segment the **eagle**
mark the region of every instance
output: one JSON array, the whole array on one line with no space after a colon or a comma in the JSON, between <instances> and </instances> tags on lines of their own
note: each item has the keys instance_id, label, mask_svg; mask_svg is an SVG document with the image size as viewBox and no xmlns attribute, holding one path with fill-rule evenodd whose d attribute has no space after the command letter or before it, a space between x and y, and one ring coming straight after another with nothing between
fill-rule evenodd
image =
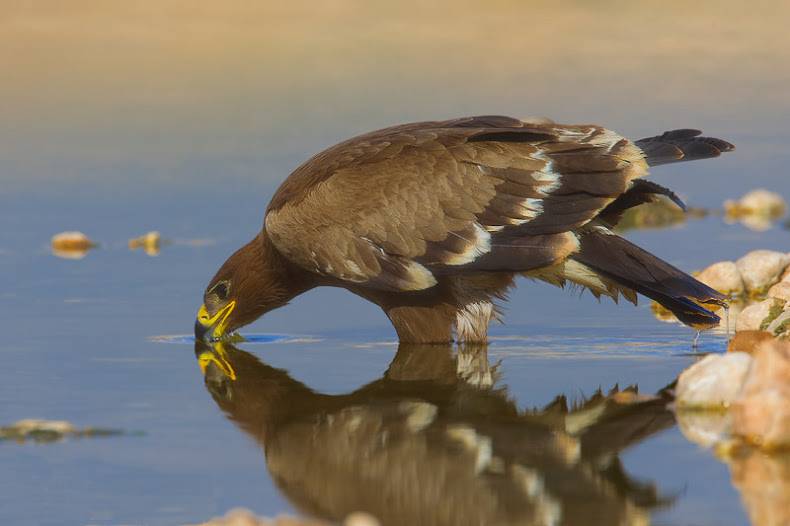
<instances>
[{"instance_id":1,"label":"eagle","mask_svg":"<svg viewBox=\"0 0 790 526\"><path fill-rule=\"evenodd\" d=\"M218 340L316 286L342 287L382 308L403 343L486 342L491 321L501 318L501 305L519 275L561 286L570 283L617 301L621 296L635 304L639 293L663 305L682 322L699 330L716 326L720 318L704 305L726 305L726 296L612 232L625 210L664 196L684 208L682 201L670 190L644 178L651 166L716 157L735 148L728 141L702 136L699 130L681 129L634 141L598 125L565 125L542 119L517 119L504 116L479 116L404 124L360 135L320 152L293 171L275 193L265 212L263 227L253 239L230 256L207 285L195 325L196 339Z\"/></svg>"}]
</instances>

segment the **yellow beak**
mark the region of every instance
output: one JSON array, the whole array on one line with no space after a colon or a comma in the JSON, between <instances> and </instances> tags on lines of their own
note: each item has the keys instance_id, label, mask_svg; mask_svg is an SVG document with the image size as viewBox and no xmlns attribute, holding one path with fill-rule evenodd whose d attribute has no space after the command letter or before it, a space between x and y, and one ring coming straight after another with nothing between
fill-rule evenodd
<instances>
[{"instance_id":1,"label":"yellow beak","mask_svg":"<svg viewBox=\"0 0 790 526\"><path fill-rule=\"evenodd\" d=\"M227 319L235 307L236 301L231 301L224 307L217 312L214 316L210 316L204 304L200 306L195 324L195 339L212 341L219 340L225 333L227 325Z\"/></svg>"}]
</instances>

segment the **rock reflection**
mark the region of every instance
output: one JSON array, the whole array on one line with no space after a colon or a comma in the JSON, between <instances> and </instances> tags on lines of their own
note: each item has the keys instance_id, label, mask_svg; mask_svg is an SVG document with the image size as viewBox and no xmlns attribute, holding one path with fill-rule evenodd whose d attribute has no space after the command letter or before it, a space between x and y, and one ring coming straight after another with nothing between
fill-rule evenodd
<instances>
[{"instance_id":1,"label":"rock reflection","mask_svg":"<svg viewBox=\"0 0 790 526\"><path fill-rule=\"evenodd\" d=\"M505 387L497 387L497 368L489 366L486 347L464 347L454 354L452 347L402 345L383 377L343 396L320 394L233 345L196 343L195 351L209 392L228 418L263 447L268 468L279 489L304 513L338 522L354 511L370 512L385 524L472 524L597 525L648 524L651 510L669 503L651 483L635 480L624 469L618 457L619 452L674 424L674 416L667 408L667 396L640 396L634 388L597 395L578 404L569 404L562 395L542 409L520 411Z\"/></svg>"}]
</instances>

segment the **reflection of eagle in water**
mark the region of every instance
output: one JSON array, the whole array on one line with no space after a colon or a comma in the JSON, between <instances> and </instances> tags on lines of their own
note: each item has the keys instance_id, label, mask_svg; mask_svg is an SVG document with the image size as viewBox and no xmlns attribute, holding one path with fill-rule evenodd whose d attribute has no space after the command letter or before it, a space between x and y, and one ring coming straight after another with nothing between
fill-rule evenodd
<instances>
[{"instance_id":1,"label":"reflection of eagle in water","mask_svg":"<svg viewBox=\"0 0 790 526\"><path fill-rule=\"evenodd\" d=\"M461 350L456 361L449 346L401 346L384 377L346 395L323 395L292 379L285 371L267 366L248 353L222 343L211 347L201 343L195 347L208 390L227 416L264 447L268 469L281 490L304 513L331 520L340 520L353 511L371 512L386 525L479 525L483 524L578 525L647 524L649 510L663 503L652 484L636 482L625 473L617 456L620 451L675 423L664 397L642 397L633 390L596 395L571 409L561 396L542 410L520 411L503 388L485 387L491 377L485 348Z\"/></svg>"},{"instance_id":2,"label":"reflection of eagle in water","mask_svg":"<svg viewBox=\"0 0 790 526\"><path fill-rule=\"evenodd\" d=\"M593 125L562 125L547 121L523 121L497 115L395 126L356 137L321 152L294 171L277 191L266 211L263 231L226 261L208 285L195 327L198 335L216 339L317 286L340 286L380 306L391 320L402 342L427 343L458 341L485 342L490 321L498 316L494 300L503 299L518 274L560 285L569 282L617 300L621 296L635 303L637 292L657 301L683 322L700 329L716 326L720 318L698 304L723 302L723 296L683 272L614 234L611 230L625 210L664 195L683 205L671 191L644 179L649 166L714 157L734 148L724 140L702 137L697 130L677 130L633 142L609 130Z\"/></svg>"}]
</instances>

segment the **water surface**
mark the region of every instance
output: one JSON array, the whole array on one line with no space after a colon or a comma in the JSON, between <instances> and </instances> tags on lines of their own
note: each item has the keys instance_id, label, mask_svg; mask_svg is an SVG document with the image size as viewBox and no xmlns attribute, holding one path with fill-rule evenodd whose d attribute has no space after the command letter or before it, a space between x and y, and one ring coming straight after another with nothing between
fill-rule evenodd
<instances>
[{"instance_id":1,"label":"water surface","mask_svg":"<svg viewBox=\"0 0 790 526\"><path fill-rule=\"evenodd\" d=\"M66 419L77 425L134 431L128 435L42 444L0 443L0 521L11 524L171 524L199 522L241 505L261 514L314 513L335 519L348 507L366 505L340 490L358 484L366 435L343 433L358 446L305 466L306 425L357 416L363 431L374 424L399 439L374 454L381 472L365 472L371 485L396 492L407 475L382 476L394 466L439 466L453 458L477 470L477 448L489 436L494 460L480 468L481 479L454 478L487 487L442 486L427 473L417 477L449 514L475 502L480 513L497 507L467 496L501 495L501 521L529 512L543 517L601 513L601 523L629 517L660 524L741 525L749 522L726 465L684 438L661 403L646 401L631 413L610 401L602 402L628 439L602 424L581 435L581 451L557 432L560 410L545 416L544 408L563 396L571 413L601 391L638 385L640 395L656 395L693 361L690 330L655 320L645 301L637 308L524 281L513 294L489 347L473 359L453 348L422 353L399 349L385 315L353 295L336 290L315 290L247 328L249 334L286 335L282 341L240 343L230 351L237 381L228 383L220 361L201 363L189 338L162 343L160 336L189 334L205 283L227 256L259 230L264 206L283 177L315 151L357 133L399 122L475 114L546 115L563 122L598 122L634 138L689 125L735 142L739 150L716 160L663 167L653 178L682 194L690 205L714 208L758 185L790 196L787 122L790 118L787 6L663 2L660 11L623 2L458 3L379 8L348 2L275 5L168 1L147 7L79 1L64 9L7 1L0 48L9 77L0 87L0 257L4 379L0 392L0 426L24 418ZM628 232L628 238L687 271L761 247L788 251L790 233L779 226L760 233L711 215L670 229ZM261 427L267 405L264 392L239 388L251 414L241 417L225 404L237 385L269 375L297 394L278 402L269 445ZM59 259L48 251L51 234L79 228L102 245L79 260ZM127 239L155 229L172 241L156 258L126 249ZM529 479L545 482L546 496L524 504ZM724 335L704 335L702 352L723 352ZM576 482L581 469L597 482L582 487L564 483L561 472ZM402 493L406 511L425 517L413 495ZM327 443L342 447L329 427L318 426ZM534 452L546 450L553 461L541 464ZM459 363L478 367L458 377ZM348 470L341 481L332 461Z\"/></svg>"}]
</instances>

